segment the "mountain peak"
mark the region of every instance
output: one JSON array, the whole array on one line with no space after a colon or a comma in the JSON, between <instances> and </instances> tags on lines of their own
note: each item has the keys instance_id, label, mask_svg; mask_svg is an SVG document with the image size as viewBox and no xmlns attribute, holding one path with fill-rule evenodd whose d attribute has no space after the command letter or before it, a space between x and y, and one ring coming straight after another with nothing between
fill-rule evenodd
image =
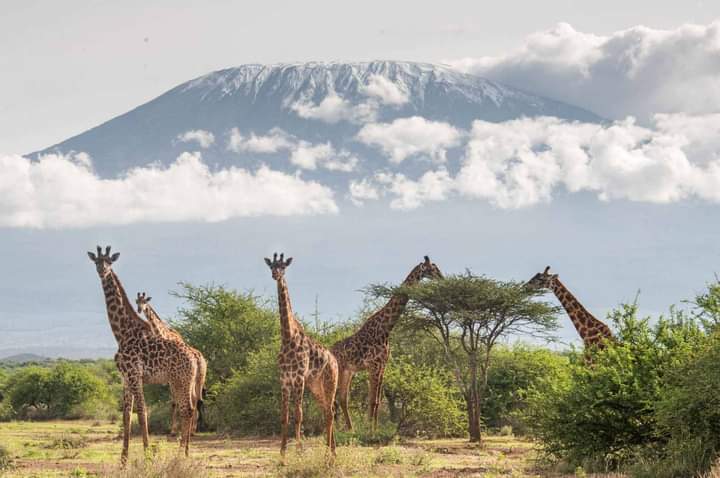
<instances>
[{"instance_id":1,"label":"mountain peak","mask_svg":"<svg viewBox=\"0 0 720 478\"><path fill-rule=\"evenodd\" d=\"M458 72L444 65L388 60L364 62L319 62L264 64L248 64L212 72L179 85L153 100L88 131L35 154L81 151L91 155L97 172L104 176L116 176L131 168L153 163L169 165L182 152L194 147L178 139L183 133L200 131L219 140L211 147L203 147L203 158L213 165L255 167L267 160L268 156L230 150L229 138L233 130L246 135L262 135L279 130L298 144L328 145L347 152L349 160L377 156L377 152L358 143L356 136L364 124L395 121L402 118L421 117L428 121L443 122L460 129L468 129L475 119L497 122L524 117L549 116L588 122L601 122L601 118L588 111L554 100L538 96L479 77ZM367 169L381 165L380 157L364 163ZM333 174L348 170L347 164L338 166ZM296 166L286 162L282 169L294 171ZM277 156L288 155L287 150Z\"/></svg>"}]
</instances>

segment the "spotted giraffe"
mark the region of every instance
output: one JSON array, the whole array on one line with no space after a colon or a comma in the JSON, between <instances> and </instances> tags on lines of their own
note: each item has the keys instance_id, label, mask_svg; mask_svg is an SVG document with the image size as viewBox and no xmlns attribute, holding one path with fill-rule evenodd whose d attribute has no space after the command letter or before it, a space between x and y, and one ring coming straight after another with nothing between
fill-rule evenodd
<instances>
[{"instance_id":1,"label":"spotted giraffe","mask_svg":"<svg viewBox=\"0 0 720 478\"><path fill-rule=\"evenodd\" d=\"M277 283L279 309L281 328L281 347L279 355L280 380L281 384L281 455L284 459L288 438L289 404L291 397L294 402L296 440L299 449L301 445L301 431L303 416L303 393L306 385L325 413L327 445L334 457L335 453L334 420L334 405L338 376L338 364L333 354L306 334L301 325L294 317L285 276L285 270L292 263L292 258L284 259L284 254L275 253L272 260L264 258L271 271L272 277Z\"/></svg>"},{"instance_id":2,"label":"spotted giraffe","mask_svg":"<svg viewBox=\"0 0 720 478\"><path fill-rule=\"evenodd\" d=\"M550 266L547 266L544 271L533 276L527 284L528 286L536 288L549 289L554 293L567 313L578 333L583 341L585 348L596 347L601 349L605 347L607 342L615 340L611 329L604 323L596 318L589 312L585 308L565 286L559 279L557 274L550 274Z\"/></svg>"},{"instance_id":3,"label":"spotted giraffe","mask_svg":"<svg viewBox=\"0 0 720 478\"><path fill-rule=\"evenodd\" d=\"M104 293L108 318L112 332L118 344L118 351L115 356L115 361L123 381L123 446L120 460L123 465L127 464L132 410L135 403L143 439L143 445L146 450L149 445L146 408L143 391L143 383L169 384L173 398L177 404L182 422L180 446L187 457L189 450L190 431L195 407L195 388L197 368L194 358L188 350L177 343L154 334L148 323L141 319L136 313L118 277L112 269L112 265L119 257L119 253L110 255L111 247L107 246L104 254L98 245L96 254L88 252L91 261L95 264Z\"/></svg>"},{"instance_id":4,"label":"spotted giraffe","mask_svg":"<svg viewBox=\"0 0 720 478\"><path fill-rule=\"evenodd\" d=\"M339 369L338 397L347 427L352 430L352 422L348 409L349 393L353 375L359 371L367 370L369 382L369 416L373 427L377 426L378 415L384 372L390 355L389 336L397 321L403 312L408 301L408 296L400 294L396 294L380 309L371 315L356 333L334 344L331 349L338 361ZM416 283L424 278L443 278L442 274L437 266L430 261L429 257L425 256L424 261L414 267L404 281L402 285L408 285Z\"/></svg>"},{"instance_id":5,"label":"spotted giraffe","mask_svg":"<svg viewBox=\"0 0 720 478\"><path fill-rule=\"evenodd\" d=\"M152 297L148 296L145 292L138 292L136 300L138 314L143 314L146 318L151 328L156 335L176 342L185 347L191 352L195 359L198 372L196 376L195 397L196 395L196 412L192 429L193 433L196 429L201 416L204 386L207 373L207 362L200 351L186 344L184 340L180 334L165 323L150 304ZM178 408L173 400L171 404L172 412L171 432L176 433L177 428Z\"/></svg>"}]
</instances>

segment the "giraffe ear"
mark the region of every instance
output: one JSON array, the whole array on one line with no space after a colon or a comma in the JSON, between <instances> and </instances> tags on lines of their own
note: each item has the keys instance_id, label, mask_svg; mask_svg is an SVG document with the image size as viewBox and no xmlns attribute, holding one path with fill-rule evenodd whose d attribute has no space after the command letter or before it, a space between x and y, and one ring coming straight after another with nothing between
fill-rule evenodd
<instances>
[{"instance_id":1,"label":"giraffe ear","mask_svg":"<svg viewBox=\"0 0 720 478\"><path fill-rule=\"evenodd\" d=\"M270 267L272 267L272 261L268 258L264 258L265 263Z\"/></svg>"},{"instance_id":2,"label":"giraffe ear","mask_svg":"<svg viewBox=\"0 0 720 478\"><path fill-rule=\"evenodd\" d=\"M150 302L152 299L151 295L150 297L149 295L145 300L147 301L145 302Z\"/></svg>"},{"instance_id":3,"label":"giraffe ear","mask_svg":"<svg viewBox=\"0 0 720 478\"><path fill-rule=\"evenodd\" d=\"M97 256L93 253L89 251L87 253L91 261L96 262L97 260Z\"/></svg>"},{"instance_id":4,"label":"giraffe ear","mask_svg":"<svg viewBox=\"0 0 720 478\"><path fill-rule=\"evenodd\" d=\"M120 255L120 253L115 253L111 256L110 261L112 262L116 262Z\"/></svg>"},{"instance_id":5,"label":"giraffe ear","mask_svg":"<svg viewBox=\"0 0 720 478\"><path fill-rule=\"evenodd\" d=\"M292 257L291 257L286 260L285 265L286 267L290 265L293 259Z\"/></svg>"}]
</instances>

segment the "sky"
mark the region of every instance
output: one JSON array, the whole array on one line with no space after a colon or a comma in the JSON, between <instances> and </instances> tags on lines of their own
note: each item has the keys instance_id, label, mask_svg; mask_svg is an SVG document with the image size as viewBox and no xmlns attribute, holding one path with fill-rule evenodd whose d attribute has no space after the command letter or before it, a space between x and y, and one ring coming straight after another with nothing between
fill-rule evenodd
<instances>
[{"instance_id":1,"label":"sky","mask_svg":"<svg viewBox=\"0 0 720 478\"><path fill-rule=\"evenodd\" d=\"M352 61L386 59L436 62L499 55L519 47L527 35L567 22L577 30L601 36L642 24L659 29L675 28L682 23L708 24L720 16L720 5L709 1L632 1L579 2L570 0L478 2L451 0L436 4L431 2L371 0L354 4L322 0L308 3L288 1L252 2L127 1L121 2L82 0L63 2L28 0L4 0L0 24L0 137L0 152L22 154L45 148L144 103L176 85L210 71L251 62L266 63L323 60Z\"/></svg>"},{"instance_id":2,"label":"sky","mask_svg":"<svg viewBox=\"0 0 720 478\"><path fill-rule=\"evenodd\" d=\"M0 25L0 244L4 273L0 278L0 355L22 351L51 354L74 349L108 356L113 347L95 271L84 253L98 244L110 244L122 254L117 268L129 291L148 290L162 315L170 317L180 303L168 294L180 281L221 284L271 297L275 290L261 259L277 249L297 257L289 276L297 312L308 318L318 297L324 320L346 319L363 304L360 289L372 282L397 282L427 253L447 272L475 271L504 279L525 279L549 265L598 317L640 293L642 311L656 315L701 291L716 271L720 172L720 6L707 2L481 2L448 2L421 8L414 2L365 2L350 7L336 2L242 2L65 2L4 1ZM417 118L384 123L361 119L357 139L385 156L390 167L415 161L426 169L418 178L394 172L355 178L349 191L337 191L294 174L265 169L208 170L202 152L221 140L202 130L178 131L178 139L189 147L169 168L143 167L111 180L95 175L91 159L82 154L32 161L22 156L70 137L142 104L176 85L215 69L251 63L392 59L436 62L592 110L610 121L602 125L531 119L496 124L479 121L466 130ZM230 137L233 148L277 148L301 171L312 166L353 168L355 157L278 132L272 137L253 137L239 131ZM314 116L320 126L347 120L342 108L356 108L335 97L334 103L298 106L297 115ZM378 83L378 99L402 103L403 94ZM447 168L446 153L455 148L460 161L456 171ZM578 341L567 321L563 321L562 342Z\"/></svg>"}]
</instances>

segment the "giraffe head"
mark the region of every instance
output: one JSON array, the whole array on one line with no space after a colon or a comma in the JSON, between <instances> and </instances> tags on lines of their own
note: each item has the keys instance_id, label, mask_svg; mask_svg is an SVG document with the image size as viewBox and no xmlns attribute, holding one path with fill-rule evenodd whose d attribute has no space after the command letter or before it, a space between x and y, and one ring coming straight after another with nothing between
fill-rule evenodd
<instances>
[{"instance_id":1,"label":"giraffe head","mask_svg":"<svg viewBox=\"0 0 720 478\"><path fill-rule=\"evenodd\" d=\"M152 298L151 296L147 296L145 292L139 293L138 291L136 301L138 314L144 314Z\"/></svg>"},{"instance_id":2,"label":"giraffe head","mask_svg":"<svg viewBox=\"0 0 720 478\"><path fill-rule=\"evenodd\" d=\"M95 263L98 274L102 277L104 277L111 272L112 263L116 261L119 257L119 253L110 254L111 248L110 246L106 246L105 253L103 254L101 246L97 246L97 255L92 252L88 252L88 255L91 261Z\"/></svg>"},{"instance_id":3,"label":"giraffe head","mask_svg":"<svg viewBox=\"0 0 720 478\"><path fill-rule=\"evenodd\" d=\"M428 256L424 256L424 261L418 265L416 269L417 273L417 279L420 280L424 278L434 279L443 278L443 275L437 265L430 260Z\"/></svg>"},{"instance_id":4,"label":"giraffe head","mask_svg":"<svg viewBox=\"0 0 720 478\"><path fill-rule=\"evenodd\" d=\"M281 253L278 259L278 253L273 253L273 259L265 258L264 260L271 270L273 279L277 280L281 279L284 275L285 269L292 263L292 258L284 259L284 255L285 254Z\"/></svg>"},{"instance_id":5,"label":"giraffe head","mask_svg":"<svg viewBox=\"0 0 720 478\"><path fill-rule=\"evenodd\" d=\"M542 289L546 289L551 288L553 282L558 276L558 274L550 274L550 266L547 266L543 272L535 274L526 284L530 288Z\"/></svg>"}]
</instances>

